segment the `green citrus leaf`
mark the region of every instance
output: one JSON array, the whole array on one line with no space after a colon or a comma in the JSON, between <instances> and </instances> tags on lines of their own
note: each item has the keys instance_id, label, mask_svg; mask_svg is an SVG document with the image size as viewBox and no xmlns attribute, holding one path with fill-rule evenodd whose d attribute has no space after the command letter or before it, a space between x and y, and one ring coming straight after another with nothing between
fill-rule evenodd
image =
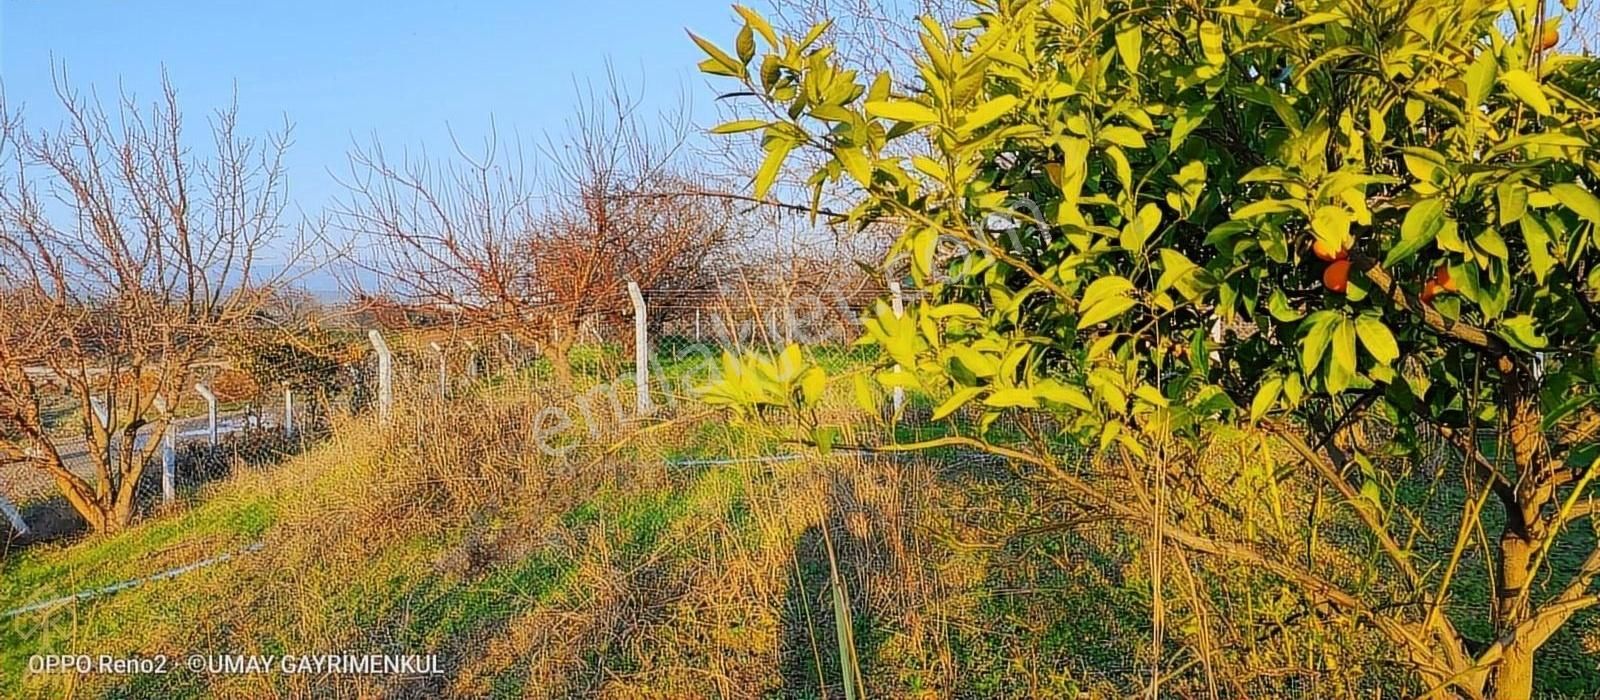
<instances>
[{"instance_id":1,"label":"green citrus leaf","mask_svg":"<svg viewBox=\"0 0 1600 700\"><path fill-rule=\"evenodd\" d=\"M1356 331L1363 347L1382 365L1389 365L1399 357L1399 349L1393 334L1379 318L1369 315L1361 315L1355 321Z\"/></svg>"},{"instance_id":2,"label":"green citrus leaf","mask_svg":"<svg viewBox=\"0 0 1600 700\"><path fill-rule=\"evenodd\" d=\"M1100 303L1084 311L1077 322L1077 329L1081 330L1105 321L1115 318L1134 306L1136 301L1127 297L1117 297Z\"/></svg>"},{"instance_id":3,"label":"green citrus leaf","mask_svg":"<svg viewBox=\"0 0 1600 700\"><path fill-rule=\"evenodd\" d=\"M1137 23L1130 23L1116 34L1116 43L1119 57L1126 65L1130 73L1137 73L1141 59L1142 39L1142 29Z\"/></svg>"},{"instance_id":4,"label":"green citrus leaf","mask_svg":"<svg viewBox=\"0 0 1600 700\"><path fill-rule=\"evenodd\" d=\"M1102 128L1097 134L1103 142L1133 149L1142 149L1146 147L1145 139L1137 130L1127 126L1116 125Z\"/></svg>"},{"instance_id":5,"label":"green citrus leaf","mask_svg":"<svg viewBox=\"0 0 1600 700\"><path fill-rule=\"evenodd\" d=\"M1014 95L1002 95L986 102L968 113L960 126L960 130L965 133L970 133L990 124L1015 108L1019 101Z\"/></svg>"},{"instance_id":6,"label":"green citrus leaf","mask_svg":"<svg viewBox=\"0 0 1600 700\"><path fill-rule=\"evenodd\" d=\"M984 405L996 408L1036 408L1038 404L1033 392L1026 388L1014 387L997 391L985 398Z\"/></svg>"},{"instance_id":7,"label":"green citrus leaf","mask_svg":"<svg viewBox=\"0 0 1600 700\"><path fill-rule=\"evenodd\" d=\"M1226 60L1223 31L1219 25L1209 21L1203 21L1199 33L1203 52L1208 63L1214 66L1221 66Z\"/></svg>"},{"instance_id":8,"label":"green citrus leaf","mask_svg":"<svg viewBox=\"0 0 1600 700\"><path fill-rule=\"evenodd\" d=\"M863 187L871 186L873 165L860 149L848 146L840 146L834 150L834 154L846 171Z\"/></svg>"},{"instance_id":9,"label":"green citrus leaf","mask_svg":"<svg viewBox=\"0 0 1600 700\"><path fill-rule=\"evenodd\" d=\"M1282 392L1283 380L1281 376L1274 375L1265 380L1259 388L1251 402L1250 413L1252 421L1258 420L1266 414L1277 402Z\"/></svg>"},{"instance_id":10,"label":"green citrus leaf","mask_svg":"<svg viewBox=\"0 0 1600 700\"><path fill-rule=\"evenodd\" d=\"M1348 240L1351 220L1350 213L1340 206L1323 206L1316 211L1312 220L1312 226L1314 234L1317 240L1337 250L1345 247Z\"/></svg>"},{"instance_id":11,"label":"green citrus leaf","mask_svg":"<svg viewBox=\"0 0 1600 700\"><path fill-rule=\"evenodd\" d=\"M1499 335L1514 346L1526 351L1536 351L1547 347L1549 343L1548 339L1538 333L1534 319L1530 316L1524 314L1501 321Z\"/></svg>"},{"instance_id":12,"label":"green citrus leaf","mask_svg":"<svg viewBox=\"0 0 1600 700\"><path fill-rule=\"evenodd\" d=\"M877 117L916 124L933 123L939 121L939 116L935 111L919 103L903 100L868 101L865 106L868 114Z\"/></svg>"},{"instance_id":13,"label":"green citrus leaf","mask_svg":"<svg viewBox=\"0 0 1600 700\"><path fill-rule=\"evenodd\" d=\"M726 53L711 42L688 31L688 33L692 40L710 57L709 61L701 63L701 67L704 71L709 63L714 64L721 71L706 71L740 78L744 78L746 74L744 64Z\"/></svg>"},{"instance_id":14,"label":"green citrus leaf","mask_svg":"<svg viewBox=\"0 0 1600 700\"><path fill-rule=\"evenodd\" d=\"M1500 80L1511 92L1541 115L1547 116L1551 115L1551 106L1537 79L1524 70L1514 69L1500 75Z\"/></svg>"},{"instance_id":15,"label":"green citrus leaf","mask_svg":"<svg viewBox=\"0 0 1600 700\"><path fill-rule=\"evenodd\" d=\"M1081 390L1064 385L1052 379L1039 382L1033 389L1035 396L1047 402L1069 406L1085 412L1093 411L1093 404L1087 395Z\"/></svg>"},{"instance_id":16,"label":"green citrus leaf","mask_svg":"<svg viewBox=\"0 0 1600 700\"><path fill-rule=\"evenodd\" d=\"M931 420L941 420L952 414L984 390L980 387L965 387L957 391L938 406L931 415Z\"/></svg>"},{"instance_id":17,"label":"green citrus leaf","mask_svg":"<svg viewBox=\"0 0 1600 700\"><path fill-rule=\"evenodd\" d=\"M1445 223L1444 202L1436 197L1417 202L1407 212L1401 228L1401 240L1386 255L1384 265L1387 267L1408 259L1434 240Z\"/></svg>"},{"instance_id":18,"label":"green citrus leaf","mask_svg":"<svg viewBox=\"0 0 1600 700\"><path fill-rule=\"evenodd\" d=\"M1320 365L1330 343L1334 323L1339 320L1338 314L1331 311L1319 311L1310 315L1304 323L1307 329L1307 334L1301 344L1302 371L1309 375L1314 374Z\"/></svg>"},{"instance_id":19,"label":"green citrus leaf","mask_svg":"<svg viewBox=\"0 0 1600 700\"><path fill-rule=\"evenodd\" d=\"M734 10L767 41L769 45L775 47L779 46L779 41L770 23L756 11L741 5L733 5Z\"/></svg>"},{"instance_id":20,"label":"green citrus leaf","mask_svg":"<svg viewBox=\"0 0 1600 700\"><path fill-rule=\"evenodd\" d=\"M1566 207L1585 219L1595 223L1600 223L1600 200L1580 185L1573 183L1562 183L1550 187L1550 193Z\"/></svg>"},{"instance_id":21,"label":"green citrus leaf","mask_svg":"<svg viewBox=\"0 0 1600 700\"><path fill-rule=\"evenodd\" d=\"M769 125L767 121L755 119L743 119L724 123L712 128L710 131L714 134L729 134L745 132L765 127Z\"/></svg>"},{"instance_id":22,"label":"green citrus leaf","mask_svg":"<svg viewBox=\"0 0 1600 700\"><path fill-rule=\"evenodd\" d=\"M774 142L757 172L753 185L753 194L756 199L764 199L773 183L774 183L783 163L794 146L791 142L780 140Z\"/></svg>"}]
</instances>

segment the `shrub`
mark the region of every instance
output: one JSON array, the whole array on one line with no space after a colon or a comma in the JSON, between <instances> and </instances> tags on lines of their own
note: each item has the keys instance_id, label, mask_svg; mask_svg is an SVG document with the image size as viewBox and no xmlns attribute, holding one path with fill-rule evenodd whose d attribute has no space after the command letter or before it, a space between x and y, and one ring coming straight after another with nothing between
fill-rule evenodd
<instances>
[{"instance_id":1,"label":"shrub","mask_svg":"<svg viewBox=\"0 0 1600 700\"><path fill-rule=\"evenodd\" d=\"M731 54L702 39L703 71L733 79L765 116L720 125L719 133L761 130L764 154L753 178L755 196L766 199L791 152L809 148L827 155L806 181L818 197L833 183L855 190L849 221L900 225L890 261L902 261L930 300L900 316L881 303L867 321L868 334L903 371L881 371L877 383L936 396L936 421L971 405L980 417L975 429L921 446L969 444L1037 465L1110 514L1152 523L1169 543L1200 553L1251 563L1291 582L1308 610L1334 609L1384 634L1426 686L1507 699L1530 696L1534 652L1576 612L1600 602L1588 586L1600 569L1600 550L1535 593L1567 526L1585 518L1596 450L1600 311L1600 200L1595 197L1595 61L1549 50L1545 30L1560 22L1534 3L1360 1L1294 4L985 0L952 29L924 20L914 76L857 76L826 42L827 26L781 38L749 9ZM998 417L1014 412L1050 414L1069 437L1161 465L1166 435L1201 445L1217 424L1264 420L1358 519L1386 559L1381 572L1415 601L1398 608L1329 579L1312 563L1264 553L1167 521L1163 507L1122 500L1063 471L1044 434L1004 442L988 433ZM1367 413L1397 424L1402 448L1432 430L1463 452L1463 479L1501 511L1488 519L1481 500L1467 499L1438 535L1457 544L1431 563L1400 532L1413 526L1369 454L1337 448L1332 436ZM1491 639L1469 639L1444 612L1472 526L1497 522ZM1481 425L1498 434L1489 448L1475 437Z\"/></svg>"}]
</instances>

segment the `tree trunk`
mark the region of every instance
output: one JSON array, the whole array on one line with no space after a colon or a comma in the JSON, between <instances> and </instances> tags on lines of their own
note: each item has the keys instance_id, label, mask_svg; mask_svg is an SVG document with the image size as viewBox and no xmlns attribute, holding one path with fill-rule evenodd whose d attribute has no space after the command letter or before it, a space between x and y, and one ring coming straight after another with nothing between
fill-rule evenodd
<instances>
[{"instance_id":1,"label":"tree trunk","mask_svg":"<svg viewBox=\"0 0 1600 700\"><path fill-rule=\"evenodd\" d=\"M572 386L574 380L570 356L570 351L574 343L577 332L559 334L548 343L550 361L557 381L564 386Z\"/></svg>"},{"instance_id":2,"label":"tree trunk","mask_svg":"<svg viewBox=\"0 0 1600 700\"><path fill-rule=\"evenodd\" d=\"M94 532L103 534L120 531L132 523L138 482L142 476L144 462L139 452L133 449L131 437L116 449L97 444L97 435L87 435L85 447L96 462L97 475L93 483L71 471L49 440L40 433L32 442L39 454L35 465L50 476L66 501ZM120 474L120 480L113 484L112 474ZM132 465L132 469L119 469L119 465Z\"/></svg>"},{"instance_id":3,"label":"tree trunk","mask_svg":"<svg viewBox=\"0 0 1600 700\"><path fill-rule=\"evenodd\" d=\"M49 443L36 440L34 445L43 452L35 465L50 475L58 490L76 513L85 520L91 530L102 533L108 530L111 518L110 509L105 506L110 499L99 494L100 484L91 485L69 470L58 454Z\"/></svg>"},{"instance_id":4,"label":"tree trunk","mask_svg":"<svg viewBox=\"0 0 1600 700\"><path fill-rule=\"evenodd\" d=\"M1507 509L1506 521L1499 540L1499 561L1494 613L1496 635L1503 635L1528 619L1531 597L1526 589L1533 584L1532 558L1539 540L1538 518L1555 491L1543 464L1547 448L1541 426L1542 416L1535 397L1525 383L1524 371L1519 368L1507 372L1503 388L1503 410L1508 422L1504 435L1509 440L1510 456L1515 467L1515 485L1516 507ZM1526 700L1533 695L1534 654L1539 643L1515 639L1505 650L1494 671L1492 699L1497 700ZM1500 445L1496 450L1504 457L1507 445Z\"/></svg>"},{"instance_id":5,"label":"tree trunk","mask_svg":"<svg viewBox=\"0 0 1600 700\"><path fill-rule=\"evenodd\" d=\"M66 499L68 503L85 521L91 530L98 532L104 532L109 530L110 515L97 499L90 493L81 492L78 486L57 477L56 482L59 490Z\"/></svg>"},{"instance_id":6,"label":"tree trunk","mask_svg":"<svg viewBox=\"0 0 1600 700\"><path fill-rule=\"evenodd\" d=\"M134 517L134 498L118 501L113 507L107 519L106 532L118 532L131 524Z\"/></svg>"},{"instance_id":7,"label":"tree trunk","mask_svg":"<svg viewBox=\"0 0 1600 700\"><path fill-rule=\"evenodd\" d=\"M144 472L144 462L130 455L129 467L125 469L111 509L108 525L113 531L125 528L133 522L137 500L138 488Z\"/></svg>"},{"instance_id":8,"label":"tree trunk","mask_svg":"<svg viewBox=\"0 0 1600 700\"><path fill-rule=\"evenodd\" d=\"M1532 697L1534 661L1534 650L1525 648L1519 644L1514 644L1505 651L1500 662L1496 667L1492 700L1528 700Z\"/></svg>"},{"instance_id":9,"label":"tree trunk","mask_svg":"<svg viewBox=\"0 0 1600 700\"><path fill-rule=\"evenodd\" d=\"M1495 606L1496 634L1502 634L1524 619L1518 599L1525 587L1531 584L1529 566L1534 544L1528 540L1521 526L1513 527L1512 522L1520 517L1508 517L1508 523L1499 541L1500 557ZM1504 651L1501 662L1494 669L1493 700L1526 700L1531 697L1533 677L1533 650L1517 641Z\"/></svg>"}]
</instances>

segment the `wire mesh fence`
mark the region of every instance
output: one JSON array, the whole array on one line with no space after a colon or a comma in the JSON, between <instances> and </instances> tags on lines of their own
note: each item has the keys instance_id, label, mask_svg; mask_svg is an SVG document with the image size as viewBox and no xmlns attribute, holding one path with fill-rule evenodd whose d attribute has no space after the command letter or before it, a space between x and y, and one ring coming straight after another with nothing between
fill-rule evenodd
<instances>
[{"instance_id":1,"label":"wire mesh fence","mask_svg":"<svg viewBox=\"0 0 1600 700\"><path fill-rule=\"evenodd\" d=\"M675 289L657 285L628 307L586 314L564 329L543 317L463 320L432 307L359 315L364 324L330 331L318 330L321 346L300 338L261 344L231 355L221 349L187 367L191 386L177 392L157 392L139 370L107 371L87 399L64 383L41 382L46 443L5 435L20 456L0 465L0 496L23 520L73 520L49 467L55 463L79 478L115 491L123 479L136 479L135 497L142 512L168 505L181 495L236 468L278 461L325 437L334 415L388 417L395 403L433 403L470 394L572 391L580 398L606 396L618 423L693 399L694 389L716 375L722 353L775 352L796 343L816 357L843 358L859 334L859 316L886 290L862 285L839 289L790 283L760 284L744 279L720 288ZM75 525L57 523L31 533L51 537ZM441 430L449 426L419 423L418 430Z\"/></svg>"}]
</instances>

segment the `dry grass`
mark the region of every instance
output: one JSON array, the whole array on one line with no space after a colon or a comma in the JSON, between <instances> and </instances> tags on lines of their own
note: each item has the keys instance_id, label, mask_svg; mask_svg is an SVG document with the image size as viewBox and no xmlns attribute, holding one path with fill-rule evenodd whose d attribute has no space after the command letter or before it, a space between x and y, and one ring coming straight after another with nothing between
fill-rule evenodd
<instances>
[{"instance_id":1,"label":"dry grass","mask_svg":"<svg viewBox=\"0 0 1600 700\"><path fill-rule=\"evenodd\" d=\"M544 455L531 428L554 394L541 385L512 382L446 403L414 396L385 428L366 418L339 418L328 442L283 464L237 474L201 493L192 509L144 525L118 538L30 552L4 564L7 581L52 579L57 589L139 575L260 538L263 551L177 579L11 621L3 628L3 695L137 697L728 697L844 697L827 552L831 546L848 599L855 647L867 697L1125 697L1148 683L1153 665L1164 669L1162 697L1370 697L1374 687L1404 688L1368 637L1335 621L1298 616L1286 593L1256 572L1164 555L1157 600L1144 535L1108 521L1051 528L1080 512L1048 483L991 457L942 452L893 459L834 453L774 462L750 458L789 452L763 431L687 412L642 434L635 423L600 420L593 435L579 419L565 459ZM342 652L440 654L446 675L422 678L263 676L40 677L16 672L30 653L302 654ZM1222 439L1164 471L1190 470L1232 509L1274 523L1243 434ZM1315 555L1356 576L1365 562L1359 547L1323 542ZM1310 500L1290 479L1278 499L1284 522L1303 519ZM839 402L824 419L854 426L862 441L885 438ZM44 592L8 584L4 604L48 597ZM1114 479L1115 464L1085 466L1090 477ZM1185 494L1171 491L1174 512L1185 509ZM1159 618L1164 638L1154 645L1151 620Z\"/></svg>"}]
</instances>

